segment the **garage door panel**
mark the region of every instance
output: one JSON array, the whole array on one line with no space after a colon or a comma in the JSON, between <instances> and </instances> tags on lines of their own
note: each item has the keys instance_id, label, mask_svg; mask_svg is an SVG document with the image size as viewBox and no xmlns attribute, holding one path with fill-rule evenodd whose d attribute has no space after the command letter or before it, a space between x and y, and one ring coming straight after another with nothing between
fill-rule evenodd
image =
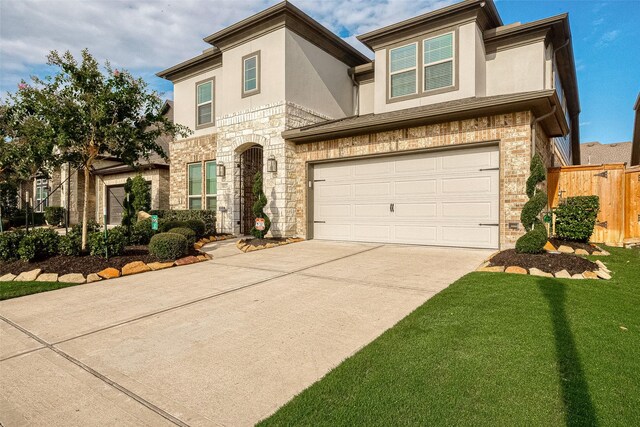
<instances>
[{"instance_id":1,"label":"garage door panel","mask_svg":"<svg viewBox=\"0 0 640 427\"><path fill-rule=\"evenodd\" d=\"M437 189L437 180L433 179L429 180L423 180L403 181L395 182L394 190L396 195L422 195L435 194Z\"/></svg>"},{"instance_id":2,"label":"garage door panel","mask_svg":"<svg viewBox=\"0 0 640 427\"><path fill-rule=\"evenodd\" d=\"M314 178L318 179L314 185L313 213L315 238L324 239L403 243L488 248L498 248L499 227L493 225L483 226L478 224L497 224L499 220L499 170L493 170L499 163L497 147L476 149L472 148L438 153L423 153L371 159L362 159L316 165L322 172L318 174L314 167Z\"/></svg>"}]
</instances>

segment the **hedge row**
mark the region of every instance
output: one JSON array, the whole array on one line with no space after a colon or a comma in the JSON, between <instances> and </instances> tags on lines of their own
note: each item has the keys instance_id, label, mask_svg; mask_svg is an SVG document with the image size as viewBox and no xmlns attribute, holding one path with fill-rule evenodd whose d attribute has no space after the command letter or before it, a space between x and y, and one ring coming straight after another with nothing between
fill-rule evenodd
<instances>
[{"instance_id":1,"label":"hedge row","mask_svg":"<svg viewBox=\"0 0 640 427\"><path fill-rule=\"evenodd\" d=\"M216 212L213 210L152 210L148 213L152 215L158 215L159 218L165 220L175 220L180 221L199 220L204 221L205 229L202 235L211 234L216 234Z\"/></svg>"}]
</instances>

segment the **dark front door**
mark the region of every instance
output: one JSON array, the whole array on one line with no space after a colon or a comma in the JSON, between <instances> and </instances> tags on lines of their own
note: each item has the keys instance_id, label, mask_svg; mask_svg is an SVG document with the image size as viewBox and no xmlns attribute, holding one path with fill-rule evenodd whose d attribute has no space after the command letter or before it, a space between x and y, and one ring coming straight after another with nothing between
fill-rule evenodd
<instances>
[{"instance_id":1,"label":"dark front door","mask_svg":"<svg viewBox=\"0 0 640 427\"><path fill-rule=\"evenodd\" d=\"M107 220L108 224L120 225L122 221L123 211L123 206L124 202L125 194L124 186L121 185L117 186L111 186L107 187L108 192L107 199Z\"/></svg>"},{"instance_id":2,"label":"dark front door","mask_svg":"<svg viewBox=\"0 0 640 427\"><path fill-rule=\"evenodd\" d=\"M261 146L256 145L251 147L241 154L240 164L241 174L240 196L241 212L242 217L240 222L241 228L241 233L248 234L253 227L255 220L252 210L253 205L256 200L252 190L254 179L257 172L262 172L263 162L263 150Z\"/></svg>"}]
</instances>

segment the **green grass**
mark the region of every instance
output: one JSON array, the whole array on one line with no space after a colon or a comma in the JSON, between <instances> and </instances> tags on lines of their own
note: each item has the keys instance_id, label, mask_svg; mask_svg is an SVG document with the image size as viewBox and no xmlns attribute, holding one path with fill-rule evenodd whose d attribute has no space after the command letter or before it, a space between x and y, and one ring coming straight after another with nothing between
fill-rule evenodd
<instances>
[{"instance_id":1,"label":"green grass","mask_svg":"<svg viewBox=\"0 0 640 427\"><path fill-rule=\"evenodd\" d=\"M43 292L54 290L76 285L78 284L73 283L49 282L39 282L35 281L27 282L17 282L13 281L11 282L0 282L0 300L4 300L23 296Z\"/></svg>"},{"instance_id":2,"label":"green grass","mask_svg":"<svg viewBox=\"0 0 640 427\"><path fill-rule=\"evenodd\" d=\"M640 425L640 250L608 248L613 255L601 258L614 273L611 281L567 280L489 273L470 273L424 304L381 336L292 400L261 425L368 425L390 426L395 425L532 425L537 426Z\"/></svg>"}]
</instances>

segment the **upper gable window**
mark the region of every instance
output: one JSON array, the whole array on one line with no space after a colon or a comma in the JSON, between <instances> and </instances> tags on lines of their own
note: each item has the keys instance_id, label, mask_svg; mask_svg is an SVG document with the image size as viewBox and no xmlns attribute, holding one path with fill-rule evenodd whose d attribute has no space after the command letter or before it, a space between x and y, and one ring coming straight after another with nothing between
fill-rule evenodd
<instances>
[{"instance_id":1,"label":"upper gable window","mask_svg":"<svg viewBox=\"0 0 640 427\"><path fill-rule=\"evenodd\" d=\"M411 44L391 49L389 54L390 96L392 98L415 94L417 91L417 43Z\"/></svg>"},{"instance_id":2,"label":"upper gable window","mask_svg":"<svg viewBox=\"0 0 640 427\"><path fill-rule=\"evenodd\" d=\"M214 84L213 80L208 80L210 81L201 82L196 85L196 127L204 127L213 125L214 121Z\"/></svg>"},{"instance_id":3,"label":"upper gable window","mask_svg":"<svg viewBox=\"0 0 640 427\"><path fill-rule=\"evenodd\" d=\"M450 33L424 40L423 45L423 90L427 91L449 87L454 85L454 33Z\"/></svg>"},{"instance_id":4,"label":"upper gable window","mask_svg":"<svg viewBox=\"0 0 640 427\"><path fill-rule=\"evenodd\" d=\"M260 92L260 52L255 52L242 58L243 64L243 89L242 93L243 97L252 95Z\"/></svg>"}]
</instances>

